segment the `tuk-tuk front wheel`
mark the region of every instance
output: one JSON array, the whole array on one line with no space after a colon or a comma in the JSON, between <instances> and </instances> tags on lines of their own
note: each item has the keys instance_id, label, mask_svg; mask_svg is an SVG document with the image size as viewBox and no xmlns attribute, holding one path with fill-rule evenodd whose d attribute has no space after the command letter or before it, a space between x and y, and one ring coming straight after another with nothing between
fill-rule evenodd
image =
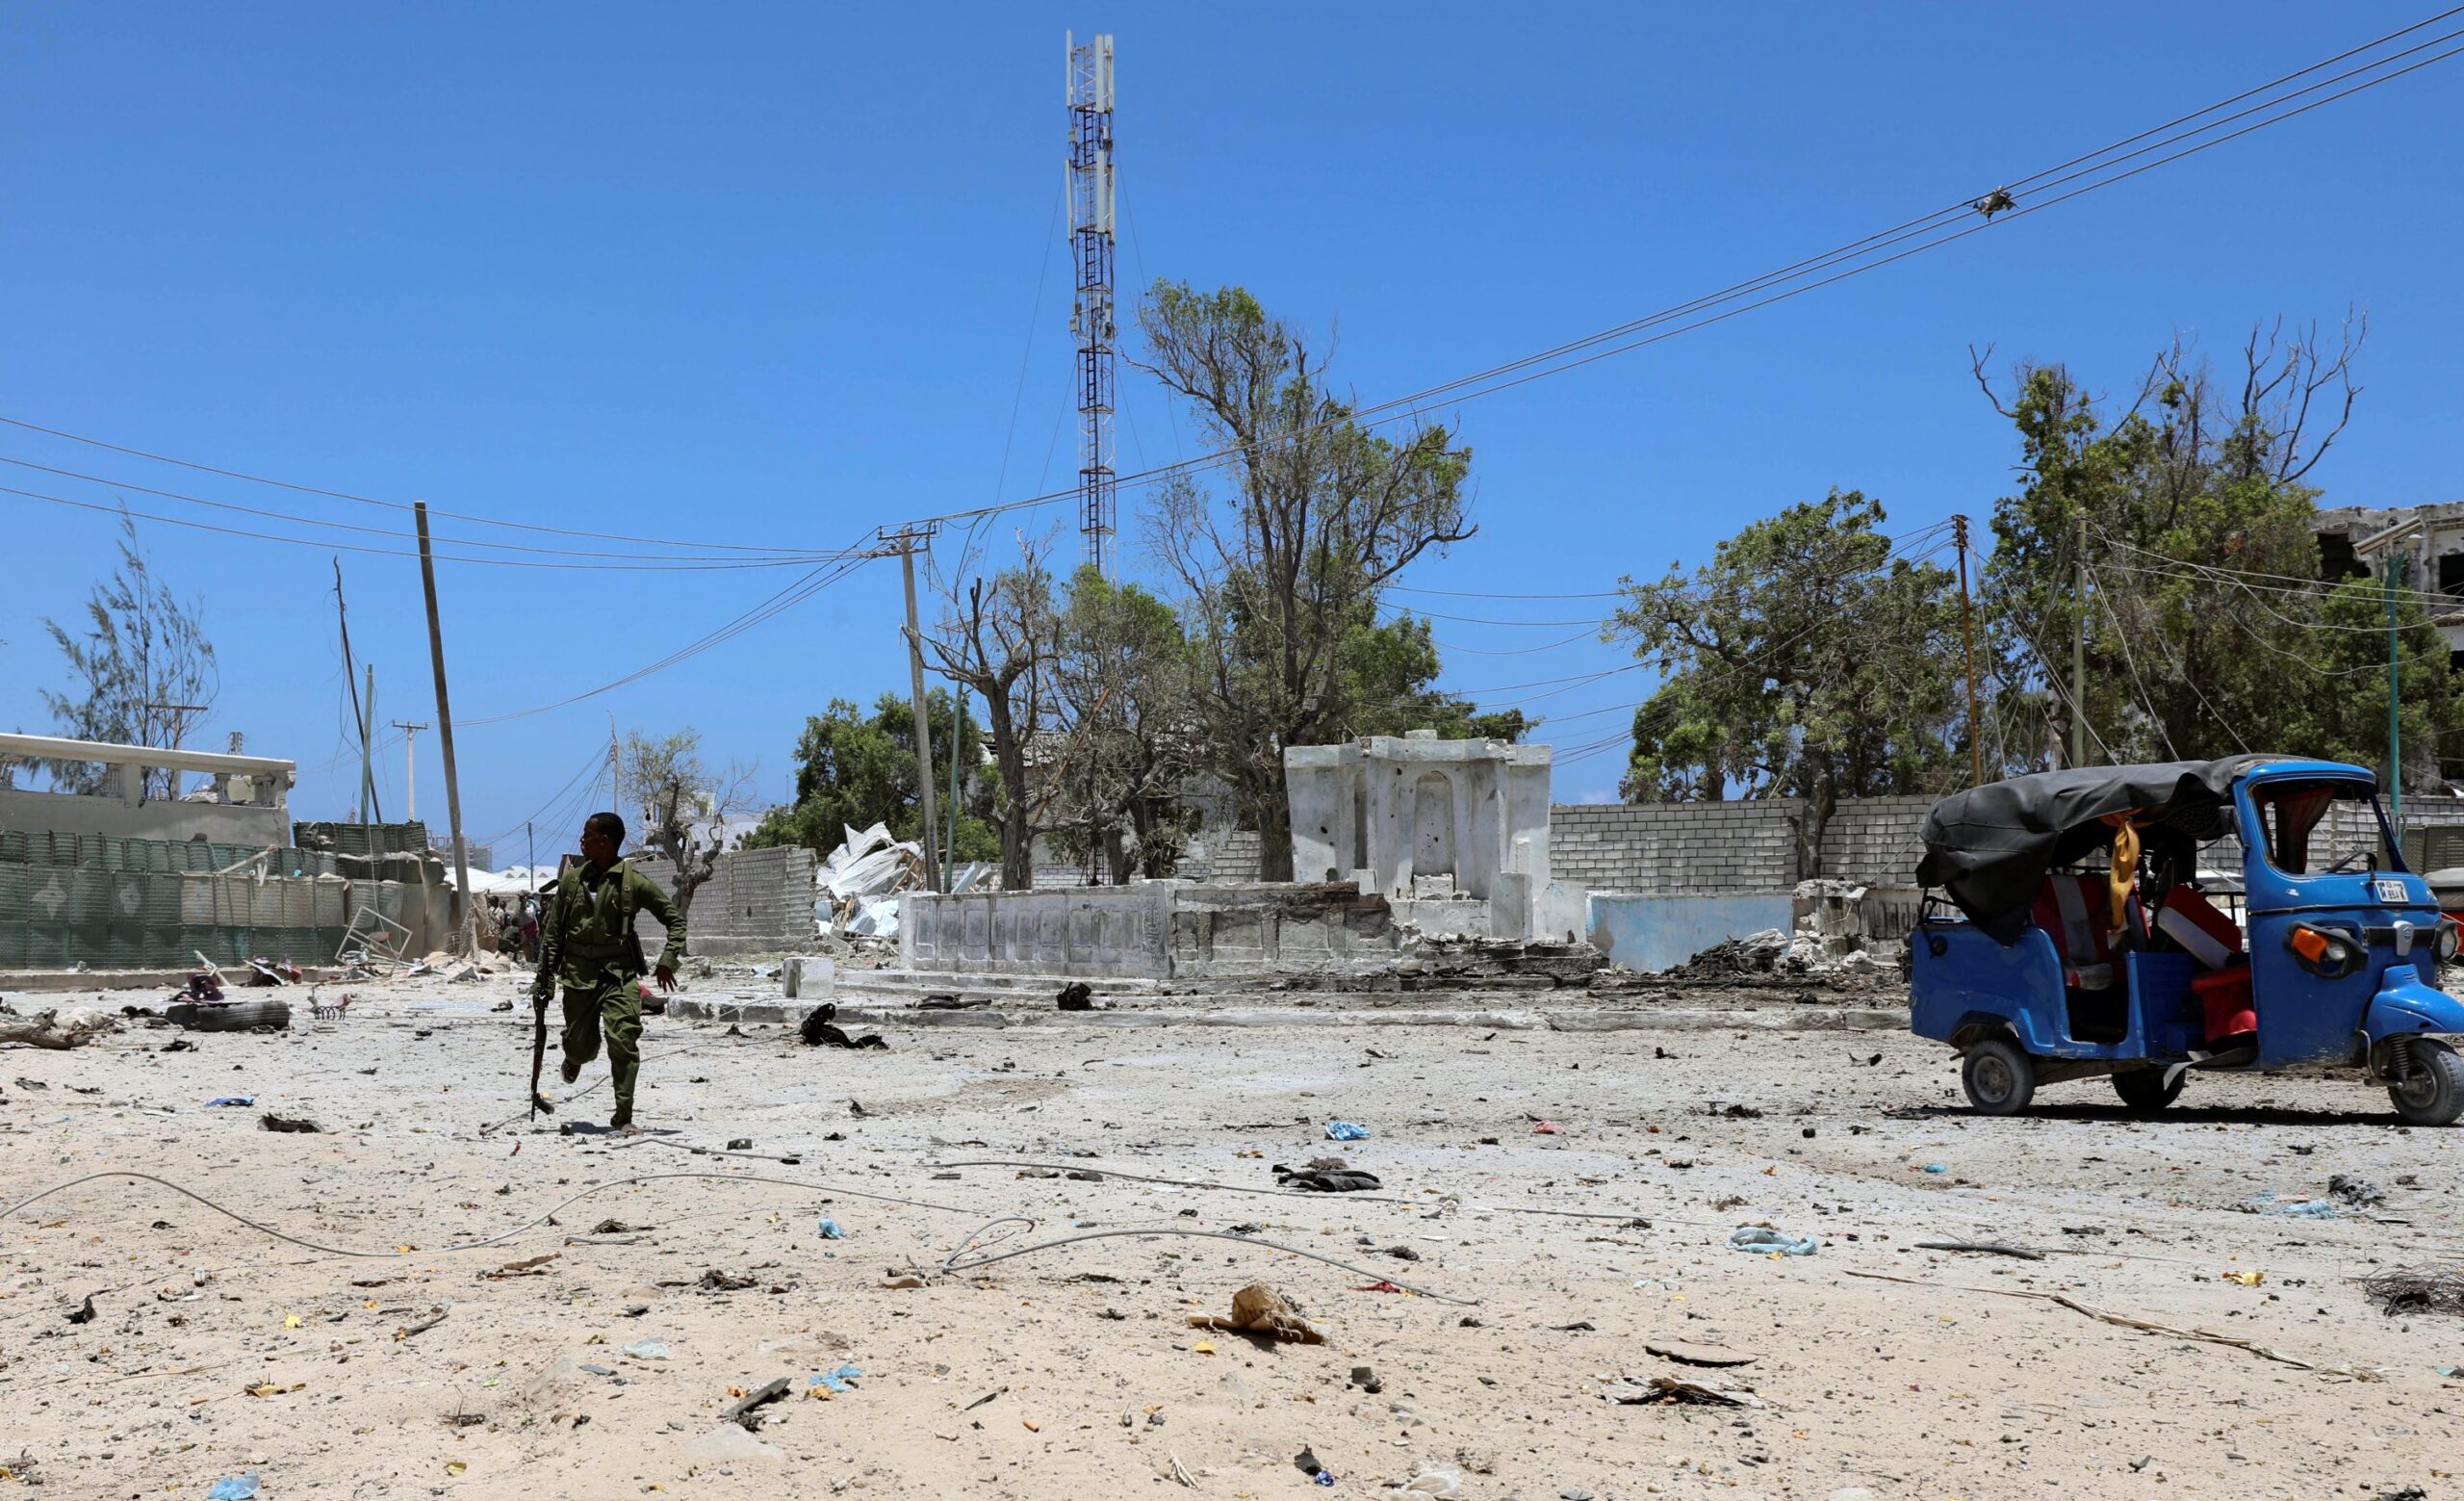
<instances>
[{"instance_id":1,"label":"tuk-tuk front wheel","mask_svg":"<svg viewBox=\"0 0 2464 1501\"><path fill-rule=\"evenodd\" d=\"M2464 1061L2446 1042L2428 1038L2412 1038L2395 1049L2390 1062L2389 1096L2399 1115L2410 1125L2446 1126L2464 1115Z\"/></svg>"},{"instance_id":2,"label":"tuk-tuk front wheel","mask_svg":"<svg viewBox=\"0 0 2464 1501\"><path fill-rule=\"evenodd\" d=\"M2032 1058L2008 1037L1991 1037L1971 1045L1964 1057L1963 1085L1971 1105L1981 1114L2006 1116L2022 1114L2031 1102L2036 1082L2036 1071Z\"/></svg>"},{"instance_id":3,"label":"tuk-tuk front wheel","mask_svg":"<svg viewBox=\"0 0 2464 1501\"><path fill-rule=\"evenodd\" d=\"M2112 1074L2113 1084L2126 1110L2134 1114L2154 1114L2173 1102L2182 1094L2187 1072L2159 1067L2124 1070Z\"/></svg>"}]
</instances>

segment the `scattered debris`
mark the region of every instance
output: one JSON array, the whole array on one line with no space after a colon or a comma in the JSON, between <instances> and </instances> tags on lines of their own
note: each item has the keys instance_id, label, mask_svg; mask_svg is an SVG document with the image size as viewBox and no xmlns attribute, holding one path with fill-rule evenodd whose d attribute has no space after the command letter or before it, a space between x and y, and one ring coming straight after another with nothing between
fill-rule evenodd
<instances>
[{"instance_id":1,"label":"scattered debris","mask_svg":"<svg viewBox=\"0 0 2464 1501\"><path fill-rule=\"evenodd\" d=\"M225 1107L253 1107L255 1103L255 1096L227 1096L210 1100L205 1102L205 1108Z\"/></svg>"},{"instance_id":2,"label":"scattered debris","mask_svg":"<svg viewBox=\"0 0 2464 1501\"><path fill-rule=\"evenodd\" d=\"M865 1375L861 1369L851 1364L842 1364L832 1371L809 1376L807 1380L806 1394L808 1398L827 1400L834 1394L846 1394L856 1390L854 1383Z\"/></svg>"},{"instance_id":3,"label":"scattered debris","mask_svg":"<svg viewBox=\"0 0 2464 1501\"><path fill-rule=\"evenodd\" d=\"M561 1253L551 1253L508 1263L482 1275L490 1280L502 1280L515 1277L545 1275L545 1268L560 1256Z\"/></svg>"},{"instance_id":4,"label":"scattered debris","mask_svg":"<svg viewBox=\"0 0 2464 1501\"><path fill-rule=\"evenodd\" d=\"M1684 1364L1711 1367L1732 1367L1753 1364L1758 1357L1720 1345L1670 1339L1645 1342L1647 1353Z\"/></svg>"},{"instance_id":5,"label":"scattered debris","mask_svg":"<svg viewBox=\"0 0 2464 1501\"><path fill-rule=\"evenodd\" d=\"M626 1345L620 1348L626 1357L639 1360L658 1360L670 1359L670 1351L665 1341L651 1339Z\"/></svg>"},{"instance_id":6,"label":"scattered debris","mask_svg":"<svg viewBox=\"0 0 2464 1501\"><path fill-rule=\"evenodd\" d=\"M2040 1250L1998 1242L1973 1242L1957 1240L1915 1242L1915 1249L1950 1252L1993 1255L2030 1260L2043 1260L2046 1254Z\"/></svg>"},{"instance_id":7,"label":"scattered debris","mask_svg":"<svg viewBox=\"0 0 2464 1501\"><path fill-rule=\"evenodd\" d=\"M2305 1370L2320 1371L2322 1367L2285 1355L2246 1339L2200 1330L2177 1328L2105 1310L2061 1294L2017 1289L1962 1286L1879 1273L1850 1270L1848 1276L1905 1284L2047 1302L2117 1327L2241 1349L2261 1358Z\"/></svg>"},{"instance_id":8,"label":"scattered debris","mask_svg":"<svg viewBox=\"0 0 2464 1501\"><path fill-rule=\"evenodd\" d=\"M1368 1394L1376 1394L1382 1390L1382 1383L1370 1365L1357 1365L1351 1368L1349 1375L1349 1383Z\"/></svg>"},{"instance_id":9,"label":"scattered debris","mask_svg":"<svg viewBox=\"0 0 2464 1501\"><path fill-rule=\"evenodd\" d=\"M846 1231L834 1218L823 1217L818 1221L817 1231L821 1238L833 1240L846 1239Z\"/></svg>"},{"instance_id":10,"label":"scattered debris","mask_svg":"<svg viewBox=\"0 0 2464 1501\"><path fill-rule=\"evenodd\" d=\"M207 1501L254 1501L260 1490L260 1479L255 1473L219 1478L207 1492Z\"/></svg>"},{"instance_id":11,"label":"scattered debris","mask_svg":"<svg viewBox=\"0 0 2464 1501\"><path fill-rule=\"evenodd\" d=\"M78 1011L64 1020L57 1009L47 1009L29 1016L21 1016L4 1003L0 1003L0 1045L13 1044L52 1050L64 1050L91 1043L97 1036L118 1029L119 1020L98 1011Z\"/></svg>"},{"instance_id":12,"label":"scattered debris","mask_svg":"<svg viewBox=\"0 0 2464 1501\"><path fill-rule=\"evenodd\" d=\"M2370 1179L2356 1176L2338 1173L2331 1176L2328 1181L2329 1196L2336 1201L2356 1207L2369 1207L2383 1203L2387 1197L2385 1191Z\"/></svg>"},{"instance_id":13,"label":"scattered debris","mask_svg":"<svg viewBox=\"0 0 2464 1501\"><path fill-rule=\"evenodd\" d=\"M1279 1187L1304 1191L1337 1193L1375 1191L1383 1187L1382 1182L1375 1175L1356 1170L1317 1170L1295 1172L1277 1164L1275 1169Z\"/></svg>"},{"instance_id":14,"label":"scattered debris","mask_svg":"<svg viewBox=\"0 0 2464 1501\"><path fill-rule=\"evenodd\" d=\"M714 1268L706 1271L695 1285L699 1290L706 1292L747 1290L757 1285L757 1280L742 1275L728 1273Z\"/></svg>"},{"instance_id":15,"label":"scattered debris","mask_svg":"<svg viewBox=\"0 0 2464 1501\"><path fill-rule=\"evenodd\" d=\"M1805 1256L1815 1255L1819 1245L1813 1238L1790 1235L1767 1226L1745 1226L1734 1230L1727 1243L1732 1248L1756 1254Z\"/></svg>"},{"instance_id":16,"label":"scattered debris","mask_svg":"<svg viewBox=\"0 0 2464 1501\"><path fill-rule=\"evenodd\" d=\"M1334 1473L1321 1462L1311 1448L1305 1447L1295 1458L1295 1466L1315 1483L1326 1487L1331 1487L1336 1483Z\"/></svg>"},{"instance_id":17,"label":"scattered debris","mask_svg":"<svg viewBox=\"0 0 2464 1501\"><path fill-rule=\"evenodd\" d=\"M1532 1128L1532 1134L1554 1135L1564 1133L1564 1127L1553 1121L1544 1119L1536 1123Z\"/></svg>"},{"instance_id":18,"label":"scattered debris","mask_svg":"<svg viewBox=\"0 0 2464 1501\"><path fill-rule=\"evenodd\" d=\"M1369 1139L1372 1134L1369 1128L1356 1123L1331 1118L1325 1125L1324 1133L1327 1139L1337 1141L1357 1141Z\"/></svg>"},{"instance_id":19,"label":"scattered debris","mask_svg":"<svg viewBox=\"0 0 2464 1501\"><path fill-rule=\"evenodd\" d=\"M2335 1203L2327 1200L2301 1198L2279 1199L2272 1191L2262 1191L2237 1207L2244 1212L2273 1216L2323 1219L2339 1217L2341 1211Z\"/></svg>"},{"instance_id":20,"label":"scattered debris","mask_svg":"<svg viewBox=\"0 0 2464 1501\"><path fill-rule=\"evenodd\" d=\"M1326 1336L1304 1318L1300 1309L1274 1289L1263 1283L1249 1283L1234 1293L1231 1316L1192 1314L1187 1318L1190 1327L1267 1335L1279 1340L1308 1344L1324 1344Z\"/></svg>"},{"instance_id":21,"label":"scattered debris","mask_svg":"<svg viewBox=\"0 0 2464 1501\"><path fill-rule=\"evenodd\" d=\"M93 1301L96 1294L88 1294L80 1307L66 1315L66 1322L72 1325L81 1325L93 1322L97 1316Z\"/></svg>"},{"instance_id":22,"label":"scattered debris","mask_svg":"<svg viewBox=\"0 0 2464 1501\"><path fill-rule=\"evenodd\" d=\"M758 1410L784 1397L789 1389L790 1380L781 1376L743 1395L721 1413L721 1423L734 1423L749 1433L758 1431L761 1419Z\"/></svg>"},{"instance_id":23,"label":"scattered debris","mask_svg":"<svg viewBox=\"0 0 2464 1501\"><path fill-rule=\"evenodd\" d=\"M273 1112L266 1112L261 1117L261 1128L268 1131L283 1133L321 1133L322 1127L308 1119L284 1116Z\"/></svg>"},{"instance_id":24,"label":"scattered debris","mask_svg":"<svg viewBox=\"0 0 2464 1501\"><path fill-rule=\"evenodd\" d=\"M2464 1262L2451 1262L2439 1265L2396 1269L2369 1274L2357 1280L2365 1294L2392 1317L2432 1312L2464 1317Z\"/></svg>"},{"instance_id":25,"label":"scattered debris","mask_svg":"<svg viewBox=\"0 0 2464 1501\"><path fill-rule=\"evenodd\" d=\"M1660 1375L1639 1380L1629 1376L1604 1395L1620 1405L1691 1403L1715 1406L1761 1409L1770 1406L1750 1387L1695 1379Z\"/></svg>"},{"instance_id":26,"label":"scattered debris","mask_svg":"<svg viewBox=\"0 0 2464 1501\"><path fill-rule=\"evenodd\" d=\"M725 1149L732 1152L749 1152L753 1149L754 1143L753 1139L749 1137L730 1138Z\"/></svg>"},{"instance_id":27,"label":"scattered debris","mask_svg":"<svg viewBox=\"0 0 2464 1501\"><path fill-rule=\"evenodd\" d=\"M447 1309L442 1305L433 1307L429 1316L415 1324L398 1329L395 1337L398 1342L408 1339L436 1327L445 1321L448 1315Z\"/></svg>"},{"instance_id":28,"label":"scattered debris","mask_svg":"<svg viewBox=\"0 0 2464 1501\"><path fill-rule=\"evenodd\" d=\"M887 1049L887 1043L877 1034L867 1034L860 1038L851 1038L849 1034L833 1023L836 1009L834 1003L825 1003L815 1007L804 1020L800 1026L800 1038L806 1046L830 1046L844 1048L867 1048Z\"/></svg>"},{"instance_id":29,"label":"scattered debris","mask_svg":"<svg viewBox=\"0 0 2464 1501\"><path fill-rule=\"evenodd\" d=\"M1057 998L1057 1009L1065 1012L1081 1012L1094 1009L1091 988L1083 981L1071 981L1059 992Z\"/></svg>"}]
</instances>

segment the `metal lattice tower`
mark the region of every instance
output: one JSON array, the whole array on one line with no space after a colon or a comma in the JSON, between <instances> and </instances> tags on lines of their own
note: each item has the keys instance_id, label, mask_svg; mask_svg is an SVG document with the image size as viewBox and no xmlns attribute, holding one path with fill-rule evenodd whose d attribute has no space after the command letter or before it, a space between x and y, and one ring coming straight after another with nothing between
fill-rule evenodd
<instances>
[{"instance_id":1,"label":"metal lattice tower","mask_svg":"<svg viewBox=\"0 0 2464 1501\"><path fill-rule=\"evenodd\" d=\"M1116 380L1115 292L1115 184L1113 152L1114 39L1105 33L1081 45L1065 33L1068 126L1068 173L1071 249L1077 276L1072 326L1077 342L1079 405L1082 419L1081 524L1086 561L1110 575L1116 520L1116 469L1112 428Z\"/></svg>"}]
</instances>

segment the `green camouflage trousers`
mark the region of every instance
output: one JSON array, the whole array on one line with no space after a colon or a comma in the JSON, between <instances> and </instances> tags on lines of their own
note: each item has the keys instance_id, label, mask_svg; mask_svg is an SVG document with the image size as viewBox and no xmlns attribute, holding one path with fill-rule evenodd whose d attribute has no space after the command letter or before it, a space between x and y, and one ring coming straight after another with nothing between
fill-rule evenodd
<instances>
[{"instance_id":1,"label":"green camouflage trousers","mask_svg":"<svg viewBox=\"0 0 2464 1501\"><path fill-rule=\"evenodd\" d=\"M640 1062L639 1043L643 1028L640 995L634 980L620 977L596 988L563 987L564 1026L562 1036L563 1056L578 1069L598 1056L603 1030L618 1117L630 1117Z\"/></svg>"}]
</instances>

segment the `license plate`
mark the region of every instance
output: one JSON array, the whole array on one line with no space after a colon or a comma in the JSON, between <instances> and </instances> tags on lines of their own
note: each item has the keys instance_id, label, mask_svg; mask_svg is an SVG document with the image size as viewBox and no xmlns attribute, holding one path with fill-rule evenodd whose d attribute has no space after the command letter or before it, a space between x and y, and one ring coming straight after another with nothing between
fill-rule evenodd
<instances>
[{"instance_id":1,"label":"license plate","mask_svg":"<svg viewBox=\"0 0 2464 1501\"><path fill-rule=\"evenodd\" d=\"M2378 879L2372 883L2374 899L2382 905L2399 905L2406 903L2410 897L2404 882L2393 879Z\"/></svg>"}]
</instances>

